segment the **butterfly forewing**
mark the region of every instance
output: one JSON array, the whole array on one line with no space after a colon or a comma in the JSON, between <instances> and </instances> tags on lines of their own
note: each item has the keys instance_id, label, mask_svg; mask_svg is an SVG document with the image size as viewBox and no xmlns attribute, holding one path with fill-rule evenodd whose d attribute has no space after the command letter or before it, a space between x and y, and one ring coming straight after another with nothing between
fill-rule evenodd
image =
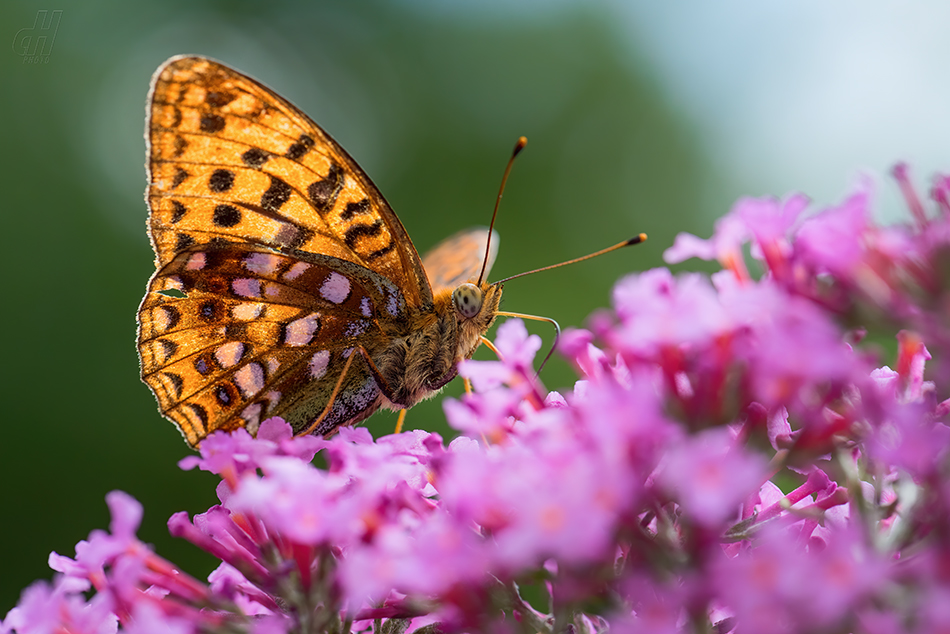
<instances>
[{"instance_id":1,"label":"butterfly forewing","mask_svg":"<svg viewBox=\"0 0 950 634\"><path fill-rule=\"evenodd\" d=\"M431 294L418 255L400 222L374 185L345 151L303 113L261 84L219 63L202 57L173 58L156 71L151 90L146 134L149 145L149 183L150 229L159 267L169 261L179 250L214 240L247 241L329 255L357 263L392 280L404 290L407 301L418 306L431 302Z\"/></svg>"},{"instance_id":2,"label":"butterfly forewing","mask_svg":"<svg viewBox=\"0 0 950 634\"><path fill-rule=\"evenodd\" d=\"M399 324L405 319L406 303L401 291L386 278L364 268L330 256L300 252L279 252L253 244L206 244L181 252L155 275L140 310L140 351L144 379L154 391L164 414L177 422L192 445L217 428L228 430L244 426L254 431L261 419L274 415L282 415L300 432L320 414L340 376L347 355L358 344L372 354L385 339L381 324ZM356 358L348 372L338 398L320 426L328 430L344 421L358 419L375 401L379 394L362 358Z\"/></svg>"}]
</instances>

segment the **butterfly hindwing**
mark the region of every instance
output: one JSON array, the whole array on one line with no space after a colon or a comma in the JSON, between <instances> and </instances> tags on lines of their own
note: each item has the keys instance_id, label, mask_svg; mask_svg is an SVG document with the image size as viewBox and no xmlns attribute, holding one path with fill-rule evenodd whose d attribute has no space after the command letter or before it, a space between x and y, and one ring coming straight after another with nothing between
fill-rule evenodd
<instances>
[{"instance_id":1,"label":"butterfly hindwing","mask_svg":"<svg viewBox=\"0 0 950 634\"><path fill-rule=\"evenodd\" d=\"M279 414L292 424L296 432L304 431L323 410L339 380L346 358L357 345L373 354L384 340L380 324L398 325L406 319L407 304L399 288L386 278L351 262L328 256L294 251L283 252L252 244L200 244L183 251L155 274L140 309L139 346L143 377L155 393L163 413L177 423L192 446L214 430L247 427L253 432L262 419ZM321 433L343 423L359 420L375 408L379 390L362 357L353 360L331 409L320 424Z\"/></svg>"},{"instance_id":2,"label":"butterfly hindwing","mask_svg":"<svg viewBox=\"0 0 950 634\"><path fill-rule=\"evenodd\" d=\"M260 83L217 62L201 57L172 57L155 72L149 97L146 137L148 142L150 230L159 268L189 246L219 240L250 242L328 255L359 264L393 281L403 289L406 300L416 306L431 304L432 295L419 258L403 226L375 186L348 154L304 113Z\"/></svg>"}]
</instances>

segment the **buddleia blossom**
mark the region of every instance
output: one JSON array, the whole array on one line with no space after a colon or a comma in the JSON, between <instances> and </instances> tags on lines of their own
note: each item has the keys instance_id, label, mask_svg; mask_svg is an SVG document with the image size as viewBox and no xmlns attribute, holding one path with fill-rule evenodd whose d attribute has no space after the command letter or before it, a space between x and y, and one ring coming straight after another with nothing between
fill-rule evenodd
<instances>
[{"instance_id":1,"label":"buddleia blossom","mask_svg":"<svg viewBox=\"0 0 950 634\"><path fill-rule=\"evenodd\" d=\"M950 630L950 447L950 398L947 257L950 238L950 177L937 177L928 197L919 196L904 165L893 172L909 208L908 223L884 228L871 221L872 186L864 181L840 205L814 211L804 197L740 200L708 239L682 235L665 255L671 263L694 257L717 260L724 268L712 276L656 269L625 277L614 288L612 308L594 313L586 328L565 331L558 348L579 376L569 390L548 391L532 368L541 344L517 319L503 323L497 333L498 361L461 363L475 391L443 402L448 422L460 433L453 441L419 430L375 439L364 429L343 429L331 439L296 438L279 418L263 422L256 439L243 431L212 435L181 466L219 474L218 505L191 518L181 512L169 519L169 529L222 561L206 582L190 577L136 538L143 509L123 492L107 495L113 523L77 545L75 556L50 555L56 578L30 586L3 622L0 632L421 632L930 632ZM317 451L324 455L325 469L310 464ZM879 352L889 340L893 354Z\"/></svg>"}]
</instances>

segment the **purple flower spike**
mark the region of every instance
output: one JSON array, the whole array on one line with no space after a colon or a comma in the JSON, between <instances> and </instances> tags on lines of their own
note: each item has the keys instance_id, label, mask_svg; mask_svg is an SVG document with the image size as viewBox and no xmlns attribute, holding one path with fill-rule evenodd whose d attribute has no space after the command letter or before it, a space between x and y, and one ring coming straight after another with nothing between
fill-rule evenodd
<instances>
[{"instance_id":1,"label":"purple flower spike","mask_svg":"<svg viewBox=\"0 0 950 634\"><path fill-rule=\"evenodd\" d=\"M143 513L143 507L139 502L123 491L113 491L106 495L106 501L112 517L110 524L110 530L113 537L119 540L128 541L135 538L135 534L140 525Z\"/></svg>"},{"instance_id":2,"label":"purple flower spike","mask_svg":"<svg viewBox=\"0 0 950 634\"><path fill-rule=\"evenodd\" d=\"M849 279L862 262L864 247L860 240L855 240L855 236L863 236L868 232L870 219L870 191L859 191L847 199L840 207L827 210L805 221L797 233L796 247L802 254L806 262L817 272L826 272Z\"/></svg>"},{"instance_id":3,"label":"purple flower spike","mask_svg":"<svg viewBox=\"0 0 950 634\"><path fill-rule=\"evenodd\" d=\"M918 196L903 165L894 169L912 223L879 227L870 212L871 186L864 182L842 204L805 217L806 197L740 199L707 241L683 234L665 256L672 262L695 256L720 261L724 269L710 275L655 269L623 278L614 288L612 309L595 310L584 330L567 329L558 350L578 373L572 387L548 393L532 367L540 344L517 319L501 324L497 334L498 361L460 363L475 391L443 402L446 419L462 434L446 445L438 434L415 431L374 439L366 428L343 428L332 438L296 438L283 419L266 419L256 432L216 433L203 441L199 454L180 463L217 473L220 504L201 514L174 514L167 528L220 561L206 583L193 578L137 539L143 507L123 492L109 493L110 531L94 531L76 546L75 558L50 554L55 581L31 585L0 625L0 634L231 633L285 634L299 632L419 634L477 632L854 632L946 631L950 622L950 228L950 178L938 176L930 199ZM897 340L897 351L885 366L882 349ZM746 269L745 253L761 266Z\"/></svg>"},{"instance_id":4,"label":"purple flower spike","mask_svg":"<svg viewBox=\"0 0 950 634\"><path fill-rule=\"evenodd\" d=\"M502 356L503 362L514 370L522 372L531 368L535 356L542 344L541 338L537 335L529 335L523 321L519 319L507 319L498 329L495 344Z\"/></svg>"},{"instance_id":5,"label":"purple flower spike","mask_svg":"<svg viewBox=\"0 0 950 634\"><path fill-rule=\"evenodd\" d=\"M52 586L44 581L36 582L24 590L17 606L11 610L0 625L0 633L15 632L22 634L57 632L70 632L96 634L113 634L117 631L118 620L114 612L114 605L109 596L105 594L99 594L87 603L79 592L70 586L69 580L65 577L58 577Z\"/></svg>"},{"instance_id":6,"label":"purple flower spike","mask_svg":"<svg viewBox=\"0 0 950 634\"><path fill-rule=\"evenodd\" d=\"M735 445L727 429L710 429L699 433L671 451L660 471L660 480L679 501L684 513L695 521L705 526L714 527L731 518L739 518L739 505L752 493L758 490L765 479L765 460Z\"/></svg>"},{"instance_id":7,"label":"purple flower spike","mask_svg":"<svg viewBox=\"0 0 950 634\"><path fill-rule=\"evenodd\" d=\"M470 380L474 389L480 392L485 392L499 387L512 381L513 374L509 366L500 361L479 361L465 360L459 363L459 374L463 377Z\"/></svg>"},{"instance_id":8,"label":"purple flower spike","mask_svg":"<svg viewBox=\"0 0 950 634\"><path fill-rule=\"evenodd\" d=\"M909 331L903 330L897 333L898 345L898 352L897 373L903 388L903 397L909 401L915 401L922 398L924 389L924 370L926 362L932 357L918 334Z\"/></svg>"},{"instance_id":9,"label":"purple flower spike","mask_svg":"<svg viewBox=\"0 0 950 634\"><path fill-rule=\"evenodd\" d=\"M476 391L485 392L499 387L504 384L513 385L523 384L526 391L533 391L536 383L532 364L535 356L541 345L541 338L536 335L529 335L521 319L509 319L499 326L495 344L500 356L499 361L479 361L465 360L460 363L459 371L462 376L470 380ZM544 398L535 392L533 401L536 406Z\"/></svg>"},{"instance_id":10,"label":"purple flower spike","mask_svg":"<svg viewBox=\"0 0 950 634\"><path fill-rule=\"evenodd\" d=\"M742 256L741 247L748 240L749 234L748 227L738 215L735 206L732 212L717 221L713 237L707 241L685 233L678 234L674 245L664 253L664 258L667 263L674 264L693 257L709 260L716 259L727 269L731 271L742 281L750 278Z\"/></svg>"},{"instance_id":11,"label":"purple flower spike","mask_svg":"<svg viewBox=\"0 0 950 634\"><path fill-rule=\"evenodd\" d=\"M610 344L633 358L660 360L663 352L671 346L701 345L731 331L734 325L709 282L698 275L689 275L675 279L667 269L655 269L644 273L624 278L614 290L614 301L617 313L621 320L621 327L611 333Z\"/></svg>"},{"instance_id":12,"label":"purple flower spike","mask_svg":"<svg viewBox=\"0 0 950 634\"><path fill-rule=\"evenodd\" d=\"M225 477L233 484L242 474L255 471L259 466L260 457L277 453L277 444L264 439L256 440L245 429L239 429L232 433L215 432L203 441L200 448L201 458L188 457L179 462L181 469L190 470L197 466L201 469Z\"/></svg>"},{"instance_id":13,"label":"purple flower spike","mask_svg":"<svg viewBox=\"0 0 950 634\"><path fill-rule=\"evenodd\" d=\"M937 202L944 214L950 215L950 176L943 175L939 175L934 178L934 182L931 194L932 198Z\"/></svg>"},{"instance_id":14,"label":"purple flower spike","mask_svg":"<svg viewBox=\"0 0 950 634\"><path fill-rule=\"evenodd\" d=\"M902 162L895 165L892 170L892 174L898 183L908 208L920 226L927 226L927 220L923 205L917 195L916 190L910 181L909 170L907 164Z\"/></svg>"}]
</instances>

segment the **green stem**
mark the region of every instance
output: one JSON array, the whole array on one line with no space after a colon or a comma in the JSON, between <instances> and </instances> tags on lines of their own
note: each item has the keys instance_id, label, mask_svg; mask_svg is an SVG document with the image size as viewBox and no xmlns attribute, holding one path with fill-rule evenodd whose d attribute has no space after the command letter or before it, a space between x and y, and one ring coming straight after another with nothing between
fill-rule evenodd
<instances>
[{"instance_id":1,"label":"green stem","mask_svg":"<svg viewBox=\"0 0 950 634\"><path fill-rule=\"evenodd\" d=\"M519 612L523 629L527 632L532 633L553 634L549 618L536 610L521 598L517 583L510 582L504 586L506 599L508 604L506 607Z\"/></svg>"}]
</instances>

